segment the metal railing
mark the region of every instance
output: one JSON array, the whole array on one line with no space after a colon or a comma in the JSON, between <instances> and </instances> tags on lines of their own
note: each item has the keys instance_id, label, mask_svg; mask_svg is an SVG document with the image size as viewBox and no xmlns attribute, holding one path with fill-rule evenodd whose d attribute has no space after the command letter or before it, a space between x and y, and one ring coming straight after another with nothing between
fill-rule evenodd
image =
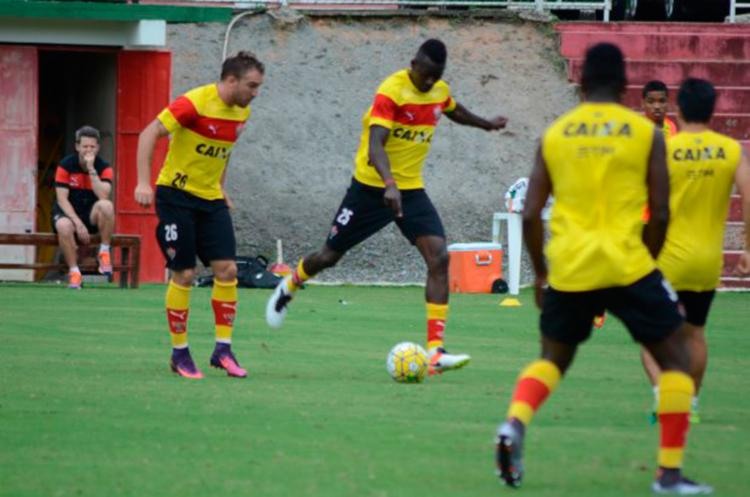
<instances>
[{"instance_id":1,"label":"metal railing","mask_svg":"<svg viewBox=\"0 0 750 497\"><path fill-rule=\"evenodd\" d=\"M554 10L603 10L603 21L609 21L610 13L612 6L612 0L591 0L587 1L575 0L248 0L244 1L238 0L233 1L223 0L170 0L162 2L158 0L141 0L137 3L146 4L156 3L217 5L230 6L240 9L251 8L262 6L285 6L289 5L302 8L309 6L319 9L324 8L332 9L344 7L351 9L359 9L365 10L369 8L380 9L386 6L407 7L427 7L444 8L457 7L480 8L506 8L512 10L533 10L539 12Z\"/></svg>"},{"instance_id":2,"label":"metal railing","mask_svg":"<svg viewBox=\"0 0 750 497\"><path fill-rule=\"evenodd\" d=\"M731 0L730 6L729 19L729 23L736 23L736 12L738 8L743 8L750 9L750 2L739 2L736 0Z\"/></svg>"}]
</instances>

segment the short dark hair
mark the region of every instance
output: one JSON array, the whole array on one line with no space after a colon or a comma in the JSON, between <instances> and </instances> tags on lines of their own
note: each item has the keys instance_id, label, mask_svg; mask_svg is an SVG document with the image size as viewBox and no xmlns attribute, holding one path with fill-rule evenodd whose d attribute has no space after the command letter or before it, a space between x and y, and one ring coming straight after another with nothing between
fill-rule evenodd
<instances>
[{"instance_id":1,"label":"short dark hair","mask_svg":"<svg viewBox=\"0 0 750 497\"><path fill-rule=\"evenodd\" d=\"M435 39L427 39L419 48L417 54L425 56L430 59L434 63L440 65L445 65L447 58L447 49L445 45L441 40Z\"/></svg>"},{"instance_id":2,"label":"short dark hair","mask_svg":"<svg viewBox=\"0 0 750 497\"><path fill-rule=\"evenodd\" d=\"M581 86L584 93L589 93L593 91L605 89L617 94L621 93L627 84L624 57L619 47L611 43L599 43L589 48L586 52L581 81Z\"/></svg>"},{"instance_id":3,"label":"short dark hair","mask_svg":"<svg viewBox=\"0 0 750 497\"><path fill-rule=\"evenodd\" d=\"M100 140L100 133L97 129L93 127L88 125L84 125L75 132L75 142L79 143L82 137L88 137L96 139L98 143Z\"/></svg>"},{"instance_id":4,"label":"short dark hair","mask_svg":"<svg viewBox=\"0 0 750 497\"><path fill-rule=\"evenodd\" d=\"M677 102L684 120L689 123L708 123L713 115L716 99L716 92L714 86L707 80L695 78L688 78L681 83L677 98Z\"/></svg>"},{"instance_id":5,"label":"short dark hair","mask_svg":"<svg viewBox=\"0 0 750 497\"><path fill-rule=\"evenodd\" d=\"M222 81L231 75L239 79L248 71L254 69L258 71L259 73L264 74L264 65L252 52L240 51L235 55L227 58L223 63L220 77Z\"/></svg>"},{"instance_id":6,"label":"short dark hair","mask_svg":"<svg viewBox=\"0 0 750 497\"><path fill-rule=\"evenodd\" d=\"M649 92L658 91L662 91L668 94L668 90L667 86L663 81L657 80L651 80L645 84L642 90L642 97L645 98Z\"/></svg>"}]
</instances>

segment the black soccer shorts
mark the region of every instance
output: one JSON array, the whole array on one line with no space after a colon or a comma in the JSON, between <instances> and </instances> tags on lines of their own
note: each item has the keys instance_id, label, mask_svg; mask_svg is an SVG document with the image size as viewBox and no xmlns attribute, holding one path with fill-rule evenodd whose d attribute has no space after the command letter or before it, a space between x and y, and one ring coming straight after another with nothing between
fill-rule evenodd
<instances>
[{"instance_id":1,"label":"black soccer shorts","mask_svg":"<svg viewBox=\"0 0 750 497\"><path fill-rule=\"evenodd\" d=\"M91 215L94 203L74 207L76 214L84 224L90 234L98 234L98 226L91 221ZM69 217L55 201L53 208L52 215L52 223L53 231L57 234L56 223L60 218L67 218Z\"/></svg>"},{"instance_id":2,"label":"black soccer shorts","mask_svg":"<svg viewBox=\"0 0 750 497\"><path fill-rule=\"evenodd\" d=\"M336 213L326 241L327 246L336 252L344 253L379 231L390 223L395 221L401 232L413 245L419 236L436 236L445 238L444 228L438 213L424 189L408 190L401 190L403 218L396 219L393 210L385 204L383 199L384 189L365 185L353 179L342 202Z\"/></svg>"},{"instance_id":3,"label":"black soccer shorts","mask_svg":"<svg viewBox=\"0 0 750 497\"><path fill-rule=\"evenodd\" d=\"M540 316L540 327L543 335L553 340L571 345L576 345L588 339L591 333L594 317L606 309L622 321L633 338L640 343L654 343L662 340L678 329L683 320L677 305L678 296L657 269L630 285L626 286L579 292L562 292L550 287L544 293L542 312Z\"/></svg>"},{"instance_id":4,"label":"black soccer shorts","mask_svg":"<svg viewBox=\"0 0 750 497\"><path fill-rule=\"evenodd\" d=\"M209 266L212 260L234 260L236 256L236 243L232 220L225 199L205 200L177 189L157 185L156 194L156 211L159 221L156 230L157 240L166 260L166 266L173 270L181 270L195 268L197 256L205 266Z\"/></svg>"},{"instance_id":5,"label":"black soccer shorts","mask_svg":"<svg viewBox=\"0 0 750 497\"><path fill-rule=\"evenodd\" d=\"M685 320L690 324L696 326L701 327L705 326L710 308L715 294L715 290L699 292L693 291L679 291L677 292L682 309L685 316Z\"/></svg>"}]
</instances>

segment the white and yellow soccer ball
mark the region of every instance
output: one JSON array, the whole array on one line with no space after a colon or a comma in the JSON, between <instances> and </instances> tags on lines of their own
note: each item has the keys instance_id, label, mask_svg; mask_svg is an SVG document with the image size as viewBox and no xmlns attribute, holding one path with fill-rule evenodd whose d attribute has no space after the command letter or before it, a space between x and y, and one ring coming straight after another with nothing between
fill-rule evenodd
<instances>
[{"instance_id":1,"label":"white and yellow soccer ball","mask_svg":"<svg viewBox=\"0 0 750 497\"><path fill-rule=\"evenodd\" d=\"M420 346L411 342L403 342L394 346L389 352L386 363L387 370L390 375L396 382L407 383L418 383L423 381L427 374L429 365L429 361L426 351Z\"/></svg>"}]
</instances>

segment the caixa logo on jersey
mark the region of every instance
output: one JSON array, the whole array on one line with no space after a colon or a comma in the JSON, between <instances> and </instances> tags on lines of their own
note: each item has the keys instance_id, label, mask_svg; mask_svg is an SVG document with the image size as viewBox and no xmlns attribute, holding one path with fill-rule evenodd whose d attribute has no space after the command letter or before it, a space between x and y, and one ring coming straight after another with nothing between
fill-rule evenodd
<instances>
[{"instance_id":1,"label":"caixa logo on jersey","mask_svg":"<svg viewBox=\"0 0 750 497\"><path fill-rule=\"evenodd\" d=\"M225 147L210 145L203 143L199 143L196 147L195 151L199 154L205 156L214 158L225 159L229 157L230 147Z\"/></svg>"}]
</instances>

